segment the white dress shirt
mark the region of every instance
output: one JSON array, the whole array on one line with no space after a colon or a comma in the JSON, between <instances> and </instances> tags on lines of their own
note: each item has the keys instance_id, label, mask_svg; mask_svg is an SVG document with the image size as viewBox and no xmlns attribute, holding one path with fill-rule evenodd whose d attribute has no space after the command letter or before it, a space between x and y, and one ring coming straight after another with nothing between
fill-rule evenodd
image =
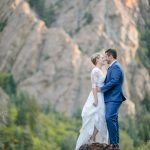
<instances>
[{"instance_id":1,"label":"white dress shirt","mask_svg":"<svg viewBox=\"0 0 150 150\"><path fill-rule=\"evenodd\" d=\"M111 64L108 66L110 67L118 60L114 59L116 60L113 60Z\"/></svg>"}]
</instances>

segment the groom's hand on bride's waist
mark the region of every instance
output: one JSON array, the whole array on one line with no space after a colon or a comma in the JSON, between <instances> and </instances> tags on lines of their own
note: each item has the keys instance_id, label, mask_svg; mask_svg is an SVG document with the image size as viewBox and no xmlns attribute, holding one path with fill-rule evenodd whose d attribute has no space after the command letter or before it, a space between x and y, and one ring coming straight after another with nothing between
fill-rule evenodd
<instances>
[{"instance_id":1,"label":"groom's hand on bride's waist","mask_svg":"<svg viewBox=\"0 0 150 150\"><path fill-rule=\"evenodd\" d=\"M99 92L101 91L101 88L97 86L96 87L96 91Z\"/></svg>"}]
</instances>

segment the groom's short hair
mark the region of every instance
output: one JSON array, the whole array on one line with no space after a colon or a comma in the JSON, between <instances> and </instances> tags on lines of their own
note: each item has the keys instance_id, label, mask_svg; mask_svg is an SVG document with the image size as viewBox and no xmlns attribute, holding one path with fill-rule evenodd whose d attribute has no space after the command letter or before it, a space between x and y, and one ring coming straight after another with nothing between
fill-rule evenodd
<instances>
[{"instance_id":1,"label":"groom's short hair","mask_svg":"<svg viewBox=\"0 0 150 150\"><path fill-rule=\"evenodd\" d=\"M112 55L114 59L117 59L117 51L114 49L109 49L104 52L109 56Z\"/></svg>"}]
</instances>

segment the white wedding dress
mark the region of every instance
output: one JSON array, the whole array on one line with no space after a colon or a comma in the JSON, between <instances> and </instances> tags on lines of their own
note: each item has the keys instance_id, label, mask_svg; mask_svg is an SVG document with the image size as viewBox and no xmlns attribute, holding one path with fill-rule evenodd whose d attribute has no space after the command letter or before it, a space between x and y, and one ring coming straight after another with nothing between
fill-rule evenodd
<instances>
[{"instance_id":1,"label":"white wedding dress","mask_svg":"<svg viewBox=\"0 0 150 150\"><path fill-rule=\"evenodd\" d=\"M94 99L93 92L91 91L85 104L82 111L82 127L80 130L80 134L77 141L75 150L79 150L80 146L84 144L88 144L91 136L93 135L94 128L95 126L98 130L98 137L99 137L96 142L109 144L108 143L108 134L106 122L105 117L105 106L103 93L101 92L98 93L98 105L97 107L93 106ZM102 85L103 87L104 77L102 72L99 68L95 67L92 71L91 74L91 78L92 88L94 88L97 86L101 87Z\"/></svg>"}]
</instances>

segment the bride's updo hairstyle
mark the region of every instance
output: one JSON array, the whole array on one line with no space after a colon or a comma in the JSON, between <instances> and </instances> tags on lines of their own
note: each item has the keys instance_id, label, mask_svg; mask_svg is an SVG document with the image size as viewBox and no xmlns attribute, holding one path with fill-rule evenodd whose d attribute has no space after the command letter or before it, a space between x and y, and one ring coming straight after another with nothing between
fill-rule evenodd
<instances>
[{"instance_id":1,"label":"bride's updo hairstyle","mask_svg":"<svg viewBox=\"0 0 150 150\"><path fill-rule=\"evenodd\" d=\"M96 53L92 55L91 57L91 61L95 66L97 64L97 60L100 56L100 53Z\"/></svg>"}]
</instances>

